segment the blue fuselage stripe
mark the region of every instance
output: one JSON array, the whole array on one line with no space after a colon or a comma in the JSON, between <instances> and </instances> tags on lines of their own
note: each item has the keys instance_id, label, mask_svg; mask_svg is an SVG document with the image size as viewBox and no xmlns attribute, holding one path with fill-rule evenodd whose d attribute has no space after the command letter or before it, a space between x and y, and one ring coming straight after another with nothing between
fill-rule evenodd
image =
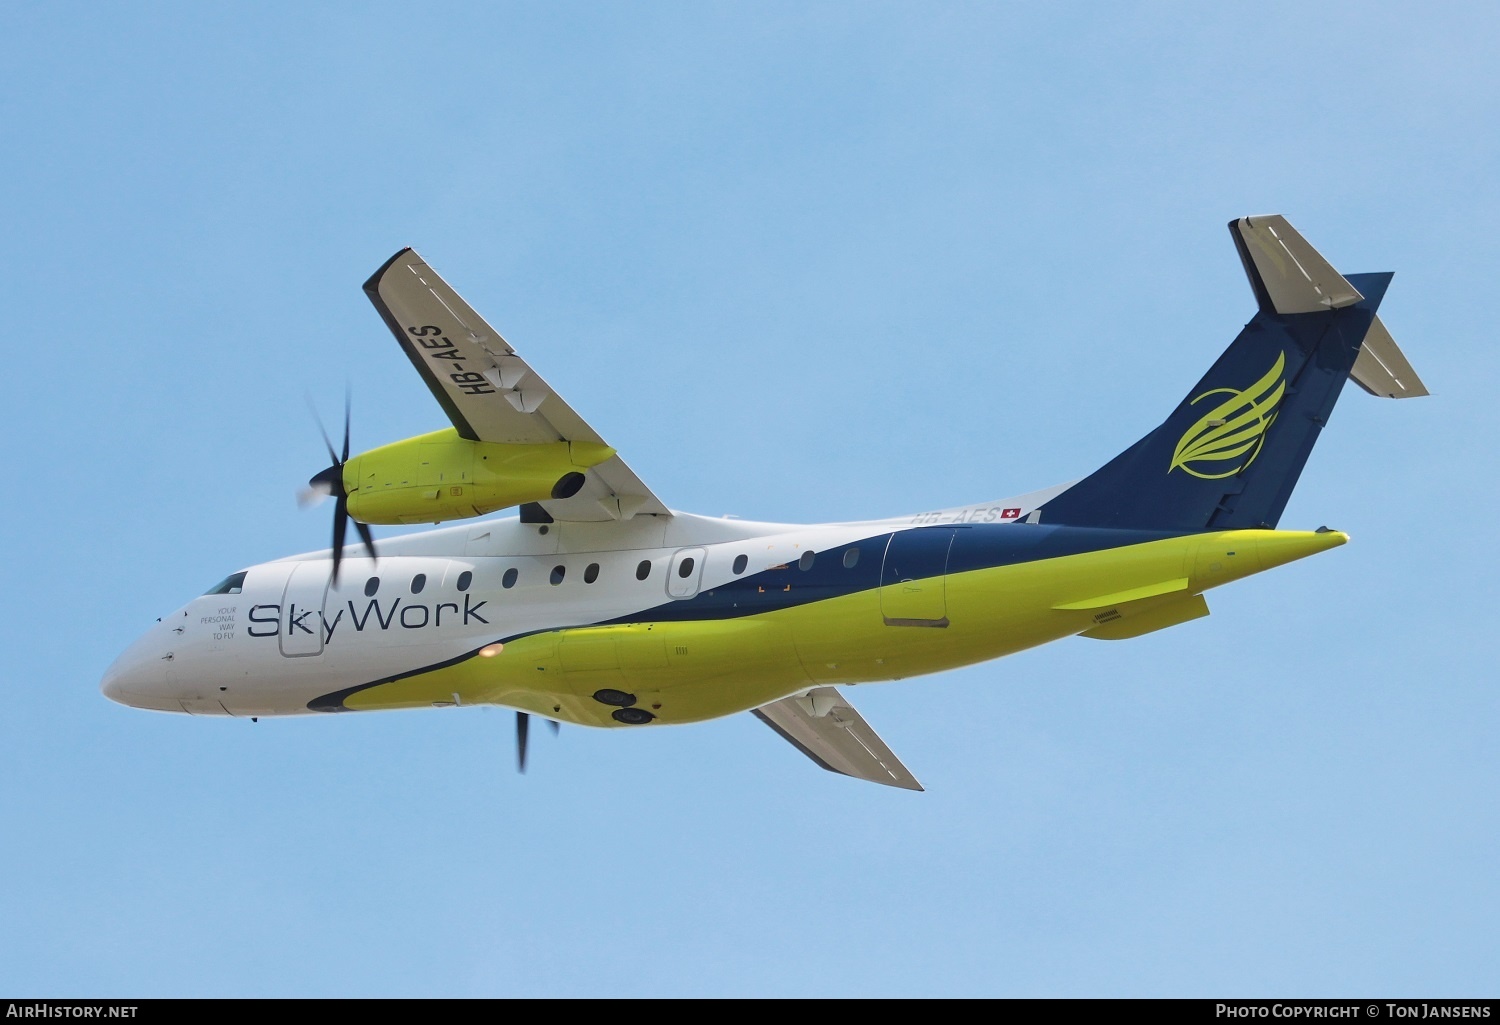
<instances>
[{"instance_id":1,"label":"blue fuselage stripe","mask_svg":"<svg viewBox=\"0 0 1500 1025\"><path fill-rule=\"evenodd\" d=\"M900 532L901 565L888 564L885 555L892 533L879 534L815 553L808 568L794 562L720 584L689 598L671 601L607 621L604 625L712 620L744 617L848 595L905 579L918 579L1075 555L1181 536L1180 531L1144 531L1024 524L950 525L913 528ZM851 549L857 553L849 566Z\"/></svg>"}]
</instances>

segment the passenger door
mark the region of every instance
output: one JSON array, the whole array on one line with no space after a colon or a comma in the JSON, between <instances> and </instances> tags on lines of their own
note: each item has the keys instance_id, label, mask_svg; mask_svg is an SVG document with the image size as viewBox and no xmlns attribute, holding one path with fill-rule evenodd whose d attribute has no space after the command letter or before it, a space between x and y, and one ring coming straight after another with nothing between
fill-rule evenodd
<instances>
[{"instance_id":1,"label":"passenger door","mask_svg":"<svg viewBox=\"0 0 1500 1025\"><path fill-rule=\"evenodd\" d=\"M330 581L331 563L319 560L295 563L288 579L282 599L279 639L281 655L288 657L302 657L322 654L325 635L322 612Z\"/></svg>"},{"instance_id":2,"label":"passenger door","mask_svg":"<svg viewBox=\"0 0 1500 1025\"><path fill-rule=\"evenodd\" d=\"M697 595L703 572L703 565L706 552L704 548L696 547L682 549L673 554L670 562L667 581L667 591L669 596L675 599L688 599Z\"/></svg>"},{"instance_id":3,"label":"passenger door","mask_svg":"<svg viewBox=\"0 0 1500 1025\"><path fill-rule=\"evenodd\" d=\"M880 604L885 624L889 626L947 627L950 623L946 616L945 577L949 550L956 530L950 527L924 527L898 531L891 536L886 549L881 573Z\"/></svg>"}]
</instances>

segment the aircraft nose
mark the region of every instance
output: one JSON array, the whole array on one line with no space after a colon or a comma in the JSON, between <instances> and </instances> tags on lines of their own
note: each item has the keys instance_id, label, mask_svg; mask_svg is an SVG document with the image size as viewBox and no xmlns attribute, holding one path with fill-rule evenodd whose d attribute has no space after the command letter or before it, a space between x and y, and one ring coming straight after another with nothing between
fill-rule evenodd
<instances>
[{"instance_id":1,"label":"aircraft nose","mask_svg":"<svg viewBox=\"0 0 1500 1025\"><path fill-rule=\"evenodd\" d=\"M174 697L166 668L167 661L160 652L155 650L159 645L148 635L132 645L109 666L101 679L100 690L103 695L113 701L130 707L181 712L183 707Z\"/></svg>"},{"instance_id":2,"label":"aircraft nose","mask_svg":"<svg viewBox=\"0 0 1500 1025\"><path fill-rule=\"evenodd\" d=\"M128 704L124 696L124 675L119 668L119 659L106 670L101 682L101 694L113 701L123 704Z\"/></svg>"},{"instance_id":3,"label":"aircraft nose","mask_svg":"<svg viewBox=\"0 0 1500 1025\"><path fill-rule=\"evenodd\" d=\"M120 655L109 667L102 678L100 688L103 695L111 700L124 705L138 707L153 690L160 690L164 680L152 679L149 666L145 665L137 644Z\"/></svg>"}]
</instances>

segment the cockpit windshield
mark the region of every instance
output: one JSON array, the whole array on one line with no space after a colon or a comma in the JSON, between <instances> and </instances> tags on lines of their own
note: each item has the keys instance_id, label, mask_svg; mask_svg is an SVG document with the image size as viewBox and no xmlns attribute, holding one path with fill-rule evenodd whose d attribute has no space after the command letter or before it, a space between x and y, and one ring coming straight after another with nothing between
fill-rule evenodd
<instances>
[{"instance_id":1,"label":"cockpit windshield","mask_svg":"<svg viewBox=\"0 0 1500 1025\"><path fill-rule=\"evenodd\" d=\"M205 593L207 595L238 594L242 592L244 582L247 575L246 570L231 575Z\"/></svg>"}]
</instances>

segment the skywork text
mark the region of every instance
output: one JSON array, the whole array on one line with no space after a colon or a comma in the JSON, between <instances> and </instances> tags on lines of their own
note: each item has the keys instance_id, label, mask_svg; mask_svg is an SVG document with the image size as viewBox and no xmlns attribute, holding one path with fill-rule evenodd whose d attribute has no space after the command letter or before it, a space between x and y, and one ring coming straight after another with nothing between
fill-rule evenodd
<instances>
[{"instance_id":1,"label":"skywork text","mask_svg":"<svg viewBox=\"0 0 1500 1025\"><path fill-rule=\"evenodd\" d=\"M349 623L355 632L363 632L367 629L385 631L394 629L415 630L453 625L468 626L472 621L487 625L490 621L479 613L488 601L475 601L465 593L462 606L447 601L433 606L417 603L404 604L400 597L387 604L372 598L361 608L351 599L341 608L320 609L290 602L284 612L281 604L256 604L247 613L250 625L246 632L251 637L274 637L281 633L291 636L322 631L324 644L331 641L343 623Z\"/></svg>"}]
</instances>

